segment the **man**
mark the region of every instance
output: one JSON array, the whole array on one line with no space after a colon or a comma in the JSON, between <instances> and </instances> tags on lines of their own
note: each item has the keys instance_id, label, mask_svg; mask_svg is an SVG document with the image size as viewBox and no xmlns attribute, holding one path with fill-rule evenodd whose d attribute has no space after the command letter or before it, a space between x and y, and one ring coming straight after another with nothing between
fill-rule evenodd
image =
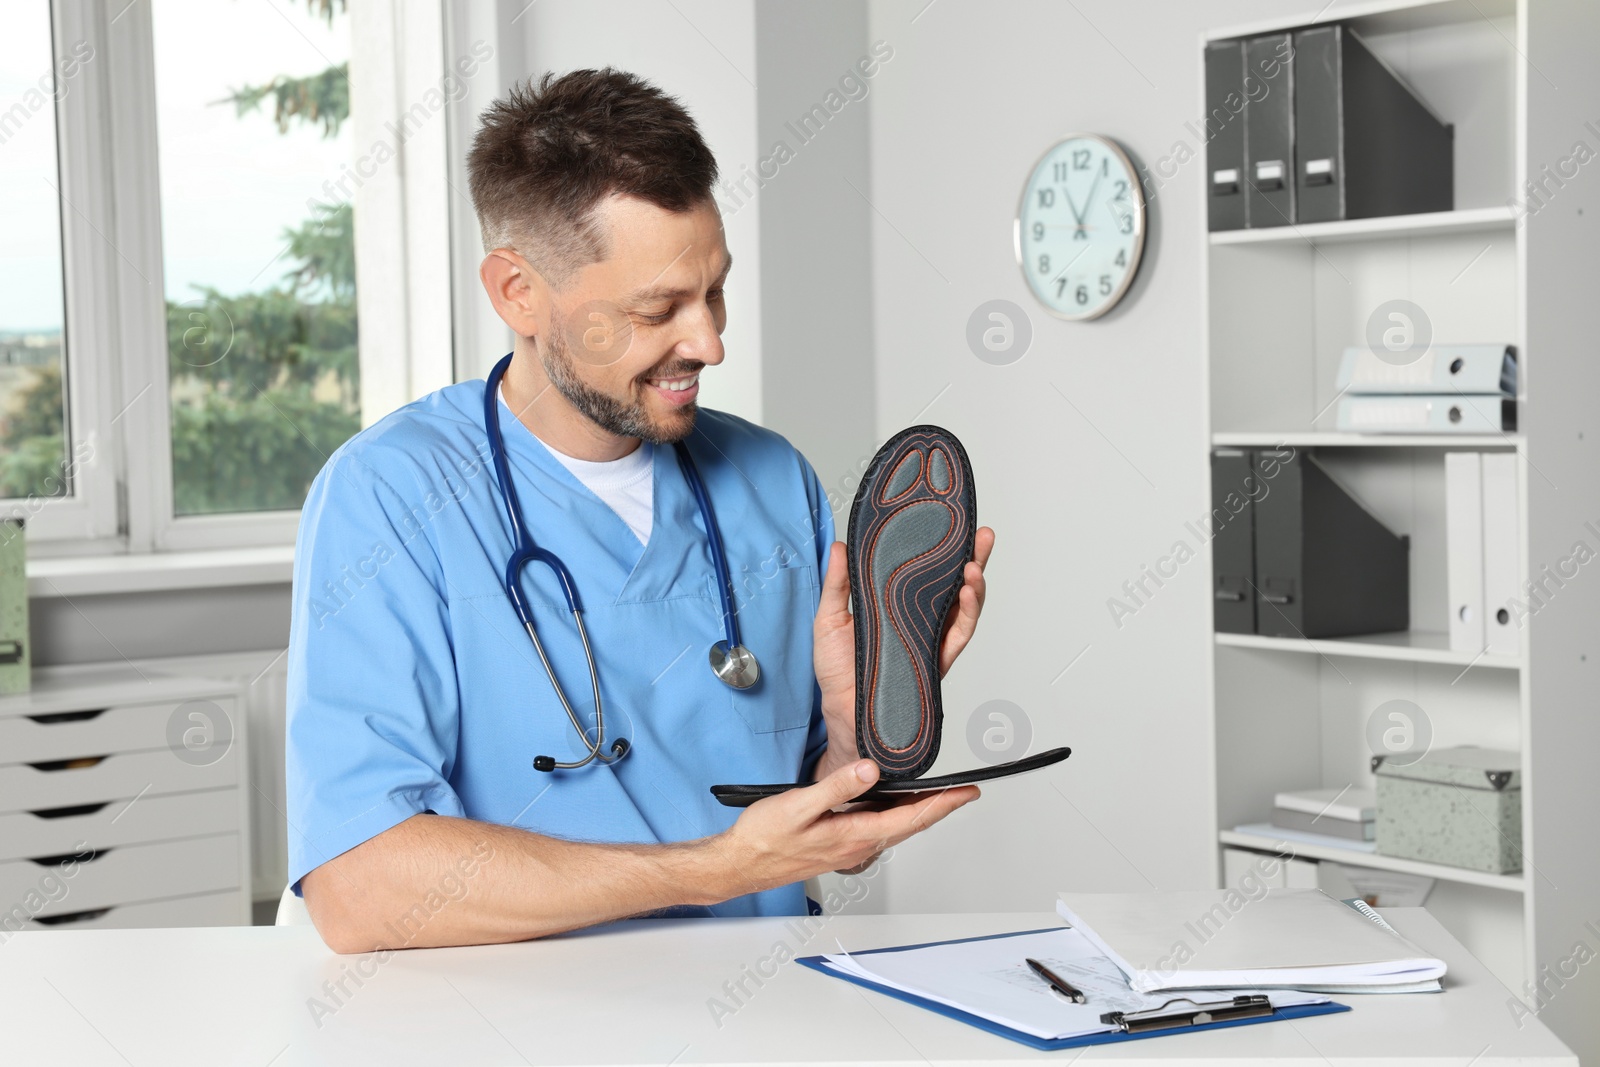
<instances>
[{"instance_id":1,"label":"man","mask_svg":"<svg viewBox=\"0 0 1600 1067\"><path fill-rule=\"evenodd\" d=\"M538 634L586 735L580 739L506 594L505 569L515 545L491 463L484 381L458 383L404 407L350 440L321 471L304 505L296 563L289 688L288 767L291 876L324 940L338 952L522 940L643 913L739 915L802 913L802 880L829 870L854 870L978 796L973 786L866 810L838 810L877 781L877 767L855 752L853 635L844 552L816 473L779 435L695 404L699 375L723 362L724 285L732 265L711 193L717 167L688 113L656 87L608 67L522 86L487 111L470 156L471 191L488 251L479 273L490 300L517 340L495 404L511 477L531 539L566 562L581 602L604 706L605 754L623 736L628 754L575 769L535 770L535 756L576 763L598 742L587 659L554 573L534 562L519 577ZM725 632L707 530L673 450L678 440L689 447L725 542L742 642L760 658L760 683L735 691L712 675L706 652ZM946 670L975 631L993 532L982 530L943 641L940 664ZM816 781L738 812L709 796L711 783Z\"/></svg>"}]
</instances>

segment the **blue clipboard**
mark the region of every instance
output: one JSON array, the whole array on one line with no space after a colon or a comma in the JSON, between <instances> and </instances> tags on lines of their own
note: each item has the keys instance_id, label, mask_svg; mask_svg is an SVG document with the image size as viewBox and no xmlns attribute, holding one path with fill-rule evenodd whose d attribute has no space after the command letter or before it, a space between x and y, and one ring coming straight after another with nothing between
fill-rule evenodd
<instances>
[{"instance_id":1,"label":"blue clipboard","mask_svg":"<svg viewBox=\"0 0 1600 1067\"><path fill-rule=\"evenodd\" d=\"M1143 1032L1111 1032L1056 1039L1041 1038L908 992L883 986L865 979L830 969L820 955L799 957L796 962L822 973L935 1012L988 1032L1040 1050L1050 1051L1135 1040L1346 1012L1351 1010L1350 1006L1331 1002L1320 1004L1276 1007L1272 1014L1253 1018L1225 1020L1198 1026ZM862 956L942 945L994 939L1022 934L1045 933L1060 928L1054 927L853 952L851 956Z\"/></svg>"}]
</instances>

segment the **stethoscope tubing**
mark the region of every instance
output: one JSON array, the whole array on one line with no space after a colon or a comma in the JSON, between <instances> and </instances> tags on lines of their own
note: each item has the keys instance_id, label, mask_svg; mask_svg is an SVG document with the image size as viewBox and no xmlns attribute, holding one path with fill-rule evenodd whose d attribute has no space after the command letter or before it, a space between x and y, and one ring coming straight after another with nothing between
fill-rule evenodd
<instances>
[{"instance_id":1,"label":"stethoscope tubing","mask_svg":"<svg viewBox=\"0 0 1600 1067\"><path fill-rule=\"evenodd\" d=\"M504 586L515 612L533 644L540 661L571 724L588 750L581 760L561 762L542 756L535 759L535 767L544 770L581 768L596 760L609 764L623 758L629 749L626 739L619 738L609 754L605 750L604 714L596 661L583 619L581 603L573 577L557 555L534 544L524 524L500 428L498 387L514 355L508 354L497 363L487 378L484 403L485 423L495 477L504 502L514 548L505 567ZM584 650L595 703L595 737L592 741L561 685L535 626L532 608L522 591L520 580L522 569L532 560L545 564L557 577ZM688 448L680 441L674 444L676 457L705 524L722 607L725 630L729 649L741 649L737 619L732 603L731 582L724 547L707 492Z\"/></svg>"}]
</instances>

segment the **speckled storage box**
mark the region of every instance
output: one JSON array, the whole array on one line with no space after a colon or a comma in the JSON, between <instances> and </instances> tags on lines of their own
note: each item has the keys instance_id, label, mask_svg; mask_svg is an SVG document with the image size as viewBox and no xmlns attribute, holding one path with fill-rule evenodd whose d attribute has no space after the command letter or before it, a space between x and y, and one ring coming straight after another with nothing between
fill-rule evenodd
<instances>
[{"instance_id":1,"label":"speckled storage box","mask_svg":"<svg viewBox=\"0 0 1600 1067\"><path fill-rule=\"evenodd\" d=\"M1515 752L1469 747L1434 750L1407 766L1394 765L1377 756L1373 761L1376 783L1376 850L1380 855L1439 863L1493 873L1515 873L1522 869L1520 755Z\"/></svg>"}]
</instances>

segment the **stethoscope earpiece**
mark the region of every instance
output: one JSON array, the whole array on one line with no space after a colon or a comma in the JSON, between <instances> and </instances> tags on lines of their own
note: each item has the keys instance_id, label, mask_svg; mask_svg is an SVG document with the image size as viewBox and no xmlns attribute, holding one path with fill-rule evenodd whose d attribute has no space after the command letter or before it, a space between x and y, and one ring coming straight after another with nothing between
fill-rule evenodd
<instances>
[{"instance_id":1,"label":"stethoscope earpiece","mask_svg":"<svg viewBox=\"0 0 1600 1067\"><path fill-rule=\"evenodd\" d=\"M544 755L536 756L533 761L534 770L545 772L552 772L557 769L571 769L585 765L592 759L598 758L604 763L612 763L622 760L631 750L631 744L624 738L617 738L612 744L610 757L599 756L598 751L583 761L565 764L559 763L551 756Z\"/></svg>"}]
</instances>

